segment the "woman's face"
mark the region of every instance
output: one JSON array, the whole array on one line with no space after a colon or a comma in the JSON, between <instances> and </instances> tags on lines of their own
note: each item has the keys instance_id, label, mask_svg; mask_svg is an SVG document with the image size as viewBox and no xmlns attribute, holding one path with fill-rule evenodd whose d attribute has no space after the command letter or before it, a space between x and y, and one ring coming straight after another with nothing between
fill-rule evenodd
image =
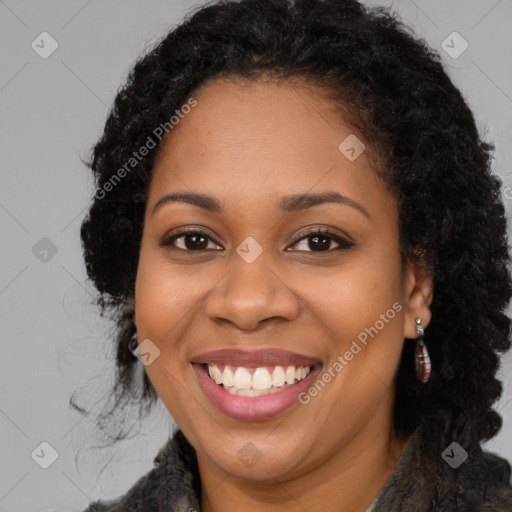
<instances>
[{"instance_id":1,"label":"woman's face","mask_svg":"<svg viewBox=\"0 0 512 512\"><path fill-rule=\"evenodd\" d=\"M430 292L423 273L400 262L397 203L370 165L367 154L353 130L343 123L331 104L311 87L221 79L205 85L193 95L198 104L169 133L155 167L149 191L136 285L136 319L139 343L145 342L152 362L145 369L164 404L197 451L200 465L218 468L235 476L257 480L290 478L324 465L341 453L347 458L358 456L389 433L394 394L393 383L405 337L415 338L414 318L418 316L428 325ZM170 194L187 194L183 200L160 200ZM180 233L185 228L204 235ZM313 234L320 229L332 234Z\"/></svg>"}]
</instances>

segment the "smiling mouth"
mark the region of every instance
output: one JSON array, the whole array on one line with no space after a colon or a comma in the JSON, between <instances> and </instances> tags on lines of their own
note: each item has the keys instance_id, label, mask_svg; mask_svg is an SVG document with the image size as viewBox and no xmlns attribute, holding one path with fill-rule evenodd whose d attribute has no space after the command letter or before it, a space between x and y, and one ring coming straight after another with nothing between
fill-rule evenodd
<instances>
[{"instance_id":1,"label":"smiling mouth","mask_svg":"<svg viewBox=\"0 0 512 512\"><path fill-rule=\"evenodd\" d=\"M315 366L293 365L282 365L255 367L248 368L248 367L209 363L204 365L206 372L215 383L224 390L233 395L244 397L254 397L276 393L297 384L309 375Z\"/></svg>"}]
</instances>

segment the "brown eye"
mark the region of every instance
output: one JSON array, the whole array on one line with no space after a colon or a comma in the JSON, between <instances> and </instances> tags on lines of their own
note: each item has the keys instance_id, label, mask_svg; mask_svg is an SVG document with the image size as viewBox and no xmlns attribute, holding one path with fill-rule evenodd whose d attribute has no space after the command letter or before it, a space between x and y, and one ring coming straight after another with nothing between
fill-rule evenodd
<instances>
[{"instance_id":1,"label":"brown eye","mask_svg":"<svg viewBox=\"0 0 512 512\"><path fill-rule=\"evenodd\" d=\"M308 240L306 249L301 249L309 252L331 252L344 249L348 249L354 246L355 244L342 238L338 235L328 230L316 230L308 233L299 235L301 238L293 245L296 245L304 241ZM330 246L333 241L339 245L339 247L330 250Z\"/></svg>"},{"instance_id":2,"label":"brown eye","mask_svg":"<svg viewBox=\"0 0 512 512\"><path fill-rule=\"evenodd\" d=\"M221 248L211 238L206 232L198 230L185 230L166 238L158 245L186 251L203 252L209 249L216 249ZM316 230L305 234L298 235L301 237L294 245L299 244L303 242L307 243L307 248L298 250L309 252L332 252L353 247L355 244L344 239L338 235L328 230L320 230ZM339 247L331 248L332 241L337 243ZM208 247L209 242L213 243L213 247Z\"/></svg>"},{"instance_id":3,"label":"brown eye","mask_svg":"<svg viewBox=\"0 0 512 512\"><path fill-rule=\"evenodd\" d=\"M213 242L208 234L202 231L194 230L186 230L167 238L160 242L159 246L171 246L174 248L187 251L202 251L208 248L208 241ZM177 246L176 242L180 240L181 246Z\"/></svg>"}]
</instances>

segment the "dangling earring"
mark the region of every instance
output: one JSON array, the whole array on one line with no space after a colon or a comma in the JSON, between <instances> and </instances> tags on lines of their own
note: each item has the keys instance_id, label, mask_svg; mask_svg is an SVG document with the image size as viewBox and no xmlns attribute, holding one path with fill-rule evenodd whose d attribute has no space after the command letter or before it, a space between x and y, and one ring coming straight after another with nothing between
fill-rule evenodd
<instances>
[{"instance_id":1,"label":"dangling earring","mask_svg":"<svg viewBox=\"0 0 512 512\"><path fill-rule=\"evenodd\" d=\"M136 356L135 351L138 347L138 343L137 332L136 330L128 342L128 347L134 356L135 354Z\"/></svg>"},{"instance_id":2,"label":"dangling earring","mask_svg":"<svg viewBox=\"0 0 512 512\"><path fill-rule=\"evenodd\" d=\"M429 380L431 369L431 362L426 345L423 340L424 328L421 322L421 318L416 318L416 330L418 337L416 338L415 353L415 360L416 374L418 381L424 384Z\"/></svg>"}]
</instances>

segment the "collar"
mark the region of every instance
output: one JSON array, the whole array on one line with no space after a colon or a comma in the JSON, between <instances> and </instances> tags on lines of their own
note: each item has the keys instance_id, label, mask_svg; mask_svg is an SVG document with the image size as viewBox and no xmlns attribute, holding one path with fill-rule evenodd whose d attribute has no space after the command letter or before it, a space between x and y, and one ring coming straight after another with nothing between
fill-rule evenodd
<instances>
[{"instance_id":1,"label":"collar","mask_svg":"<svg viewBox=\"0 0 512 512\"><path fill-rule=\"evenodd\" d=\"M163 470L166 476L160 482L160 492L168 498L162 511L182 511L187 512L191 510L200 511L200 480L195 452L181 430L178 430L168 442L160 451L154 460L156 466ZM366 512L375 512L388 509L383 507L391 498L393 502L400 503L406 494L412 491L415 481L414 475L410 473L410 465L414 462L420 442L420 432L416 431L411 437L398 462L394 473L369 507Z\"/></svg>"},{"instance_id":2,"label":"collar","mask_svg":"<svg viewBox=\"0 0 512 512\"><path fill-rule=\"evenodd\" d=\"M479 444L467 448L467 459L457 468L451 467L442 456L443 448L439 446L442 438L434 427L420 426L410 438L392 474L368 510L375 512L403 512L407 511L426 512L433 510L440 512L453 512L461 510L507 512L512 510L512 490L510 486L511 468L506 460L493 454L482 451ZM200 512L200 480L195 451L181 431L177 430L158 453L154 460L155 467L139 479L126 494L114 500L93 502L85 512L146 512L150 510L157 512Z\"/></svg>"}]
</instances>

